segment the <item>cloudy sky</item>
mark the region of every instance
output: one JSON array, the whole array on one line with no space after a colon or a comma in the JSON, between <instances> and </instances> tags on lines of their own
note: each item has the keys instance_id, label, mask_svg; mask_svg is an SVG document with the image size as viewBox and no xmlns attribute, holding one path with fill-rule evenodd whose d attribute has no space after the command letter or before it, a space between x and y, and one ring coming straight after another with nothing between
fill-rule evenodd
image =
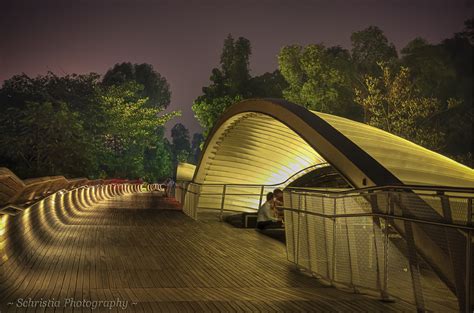
<instances>
[{"instance_id":1,"label":"cloudy sky","mask_svg":"<svg viewBox=\"0 0 474 313\"><path fill-rule=\"evenodd\" d=\"M284 44L297 44L322 43L350 48L350 34L374 24L382 29L390 40L400 49L413 38L420 36L431 42L436 43L463 29L463 21L471 17L474 0L435 0L427 1L405 0L343 0L329 1L307 0L252 0L232 1L226 0L176 1L144 0L0 0L0 82L22 72L32 76L52 71L57 74L96 72L102 74L118 62L149 63L169 81L172 92L170 109L183 111L183 116L167 125L169 130L177 121L184 123L192 133L201 130L191 111L192 101L200 95L202 86L208 85L211 69L217 66L223 41L228 33L248 38L252 44L251 70L254 75L273 70L277 67L276 55Z\"/></svg>"}]
</instances>

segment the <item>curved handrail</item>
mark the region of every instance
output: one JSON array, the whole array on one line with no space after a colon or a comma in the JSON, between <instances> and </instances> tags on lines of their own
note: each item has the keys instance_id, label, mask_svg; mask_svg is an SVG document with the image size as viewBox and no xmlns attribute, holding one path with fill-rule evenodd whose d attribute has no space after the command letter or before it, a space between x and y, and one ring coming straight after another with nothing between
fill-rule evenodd
<instances>
[{"instance_id":1,"label":"curved handrail","mask_svg":"<svg viewBox=\"0 0 474 313\"><path fill-rule=\"evenodd\" d=\"M441 186L419 185L388 185L384 186L378 186L336 191L330 190L319 190L314 188L306 187L287 187L286 189L297 191L308 191L313 193L332 194L342 195L344 194L357 193L377 191L410 191L414 190L425 191L433 191L439 193L449 192L470 193L474 193L474 188L453 187L449 186Z\"/></svg>"},{"instance_id":2,"label":"curved handrail","mask_svg":"<svg viewBox=\"0 0 474 313\"><path fill-rule=\"evenodd\" d=\"M42 199L52 194L62 190L71 190L77 188L86 188L90 186L101 185L134 184L141 184L141 181L131 181L123 179L95 180L90 180L86 178L78 178L68 179L63 176L52 176L26 179L22 180L6 167L0 167L0 208L4 209L7 207L20 207L24 205L29 205Z\"/></svg>"},{"instance_id":3,"label":"curved handrail","mask_svg":"<svg viewBox=\"0 0 474 313\"><path fill-rule=\"evenodd\" d=\"M199 183L192 181L191 182L187 181L176 181L179 182L184 182L191 183L202 186L202 185L207 186L224 186L222 185L231 186L253 187L258 187L265 186L267 187L280 186L285 184L291 180L296 176L304 172L314 168L330 166L330 164L326 162L324 163L320 163L309 166L298 171L284 181L282 182L271 184L248 184L226 183Z\"/></svg>"}]
</instances>

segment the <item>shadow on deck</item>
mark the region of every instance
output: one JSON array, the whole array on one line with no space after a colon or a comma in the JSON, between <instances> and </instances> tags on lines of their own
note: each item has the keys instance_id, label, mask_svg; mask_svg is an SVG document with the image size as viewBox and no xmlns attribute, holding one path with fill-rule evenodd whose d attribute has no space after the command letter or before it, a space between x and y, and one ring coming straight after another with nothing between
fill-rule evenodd
<instances>
[{"instance_id":1,"label":"shadow on deck","mask_svg":"<svg viewBox=\"0 0 474 313\"><path fill-rule=\"evenodd\" d=\"M254 227L248 227L248 229L252 229L258 232L276 240L284 244L286 244L285 228L268 228L263 230L259 230L255 228L255 225L251 225ZM237 228L245 228L243 220L245 219L245 215L244 217L243 214L233 214L225 216L224 221L233 226ZM257 222L253 223L254 224Z\"/></svg>"}]
</instances>

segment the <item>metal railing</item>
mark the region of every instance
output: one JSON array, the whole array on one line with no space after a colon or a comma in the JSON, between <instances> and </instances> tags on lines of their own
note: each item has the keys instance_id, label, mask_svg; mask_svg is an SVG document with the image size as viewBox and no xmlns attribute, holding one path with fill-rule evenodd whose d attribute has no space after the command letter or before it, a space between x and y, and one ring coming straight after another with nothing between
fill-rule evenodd
<instances>
[{"instance_id":1,"label":"metal railing","mask_svg":"<svg viewBox=\"0 0 474 313\"><path fill-rule=\"evenodd\" d=\"M272 191L276 188L281 188L285 185L280 184L270 185L259 185L227 184L199 184L191 182L178 182L176 186L176 200L182 204L184 213L194 219L198 219L198 212L202 210L211 211L217 211L219 214L219 219L222 220L224 214L231 212L256 212L263 202L266 193Z\"/></svg>"},{"instance_id":2,"label":"metal railing","mask_svg":"<svg viewBox=\"0 0 474 313\"><path fill-rule=\"evenodd\" d=\"M447 188L418 186L389 186L336 192L301 189L287 189L284 193L285 226L288 260L315 276L335 286L345 286L356 292L378 293L383 300L400 299L412 303L421 311L427 310L442 311L450 310L472 312L472 281L473 225L472 206L474 189Z\"/></svg>"},{"instance_id":3,"label":"metal railing","mask_svg":"<svg viewBox=\"0 0 474 313\"><path fill-rule=\"evenodd\" d=\"M284 181L276 184L246 184L224 183L207 183L203 184L194 182L184 181L176 182L175 199L183 205L183 212L194 219L198 219L198 212L201 210L219 211L219 217L221 220L225 212L256 212L264 201L266 193L270 192L277 188L283 189L285 187L296 178L315 169L328 166L328 163L322 163L307 167L299 171Z\"/></svg>"},{"instance_id":4,"label":"metal railing","mask_svg":"<svg viewBox=\"0 0 474 313\"><path fill-rule=\"evenodd\" d=\"M377 293L384 300L400 299L414 304L420 310L444 311L449 310L471 312L473 303L472 295L473 216L472 204L474 196L474 189L427 186L388 186L341 190L288 187L284 189L285 230L288 260L317 277L335 286L348 287L357 292ZM221 220L224 212L255 212L264 200L265 193L286 185L199 184L191 182L177 182L176 199L182 203L184 213L196 220L201 210L214 210Z\"/></svg>"}]
</instances>

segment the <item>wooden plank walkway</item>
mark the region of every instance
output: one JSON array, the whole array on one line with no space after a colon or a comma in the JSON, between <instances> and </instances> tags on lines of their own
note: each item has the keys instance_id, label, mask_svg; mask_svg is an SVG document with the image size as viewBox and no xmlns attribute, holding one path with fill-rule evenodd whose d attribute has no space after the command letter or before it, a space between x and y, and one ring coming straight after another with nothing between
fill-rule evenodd
<instances>
[{"instance_id":1,"label":"wooden plank walkway","mask_svg":"<svg viewBox=\"0 0 474 313\"><path fill-rule=\"evenodd\" d=\"M82 210L80 204L72 204L76 209L62 210L59 203L54 213L38 209L24 216L17 216L12 219L7 238L3 243L5 256L0 268L0 312L229 312L387 312L414 311L413 307L402 302L384 303L368 296L353 294L325 286L316 279L300 273L287 261L284 244L250 229L239 229L215 220L194 221L163 201L154 193L117 197ZM20 307L28 303L19 300L44 301L28 308Z\"/></svg>"}]
</instances>

